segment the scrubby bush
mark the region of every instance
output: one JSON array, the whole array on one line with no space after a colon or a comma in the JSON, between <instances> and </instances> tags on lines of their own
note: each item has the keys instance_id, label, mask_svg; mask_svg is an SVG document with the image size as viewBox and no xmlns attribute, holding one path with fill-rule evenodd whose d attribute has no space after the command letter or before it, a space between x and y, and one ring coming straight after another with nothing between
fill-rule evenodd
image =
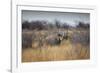
<instances>
[{"instance_id":1,"label":"scrubby bush","mask_svg":"<svg viewBox=\"0 0 100 73\"><path fill-rule=\"evenodd\" d=\"M22 33L22 46L23 50L25 48L31 48L32 46L32 35L26 34L27 33Z\"/></svg>"},{"instance_id":2,"label":"scrubby bush","mask_svg":"<svg viewBox=\"0 0 100 73\"><path fill-rule=\"evenodd\" d=\"M74 43L80 43L84 45L89 45L90 43L90 35L88 31L84 32L74 32L72 36L71 37L71 38L72 43L76 44Z\"/></svg>"}]
</instances>

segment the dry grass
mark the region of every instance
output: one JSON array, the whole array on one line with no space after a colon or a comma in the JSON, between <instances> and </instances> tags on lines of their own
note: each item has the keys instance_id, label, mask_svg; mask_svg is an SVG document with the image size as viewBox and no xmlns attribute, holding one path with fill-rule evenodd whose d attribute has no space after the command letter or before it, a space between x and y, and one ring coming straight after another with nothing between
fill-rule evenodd
<instances>
[{"instance_id":1,"label":"dry grass","mask_svg":"<svg viewBox=\"0 0 100 73\"><path fill-rule=\"evenodd\" d=\"M40 47L34 48L30 48L22 49L22 62L35 62L39 61L37 62L42 61L54 61L69 60L76 60L85 59L89 59L90 57L90 52L89 45L85 46L84 46L80 43L72 44L72 41L71 43L70 39L66 40L63 40L60 45L51 46L49 45L45 45ZM35 42L33 45L36 44Z\"/></svg>"}]
</instances>

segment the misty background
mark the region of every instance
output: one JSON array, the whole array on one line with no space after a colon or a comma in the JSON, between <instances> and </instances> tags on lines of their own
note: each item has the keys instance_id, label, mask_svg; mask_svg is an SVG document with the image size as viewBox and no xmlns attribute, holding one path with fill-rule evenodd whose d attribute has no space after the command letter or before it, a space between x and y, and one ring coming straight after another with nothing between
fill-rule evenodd
<instances>
[{"instance_id":1,"label":"misty background","mask_svg":"<svg viewBox=\"0 0 100 73\"><path fill-rule=\"evenodd\" d=\"M60 22L69 24L71 26L76 26L79 22L83 22L87 24L88 23L89 25L90 21L90 14L88 13L82 13L68 12L54 12L48 11L50 12L46 11L38 11L26 10L22 10L22 22L26 21L30 22L39 20L42 21L47 21L53 23L54 23L55 20L60 21Z\"/></svg>"}]
</instances>

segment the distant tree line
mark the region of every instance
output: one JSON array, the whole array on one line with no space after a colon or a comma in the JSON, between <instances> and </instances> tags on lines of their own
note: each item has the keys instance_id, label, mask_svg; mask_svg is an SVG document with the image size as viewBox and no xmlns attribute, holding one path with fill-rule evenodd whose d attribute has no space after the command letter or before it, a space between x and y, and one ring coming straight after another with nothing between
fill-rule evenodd
<instances>
[{"instance_id":1,"label":"distant tree line","mask_svg":"<svg viewBox=\"0 0 100 73\"><path fill-rule=\"evenodd\" d=\"M37 30L41 30L45 29L44 30L49 29L53 28L51 29L55 28L60 29L60 28L67 29L73 27L69 25L71 24L69 24L60 22L61 21L55 20L54 23L51 23L47 21L42 21L36 20L38 21L34 21L30 22L26 21L22 22L22 29L35 30L35 29ZM89 29L90 25L89 23L78 22L78 26L77 24L76 28L80 28Z\"/></svg>"},{"instance_id":2,"label":"distant tree line","mask_svg":"<svg viewBox=\"0 0 100 73\"><path fill-rule=\"evenodd\" d=\"M79 22L77 26L77 28L81 28L88 29L90 28L90 24L89 23Z\"/></svg>"}]
</instances>

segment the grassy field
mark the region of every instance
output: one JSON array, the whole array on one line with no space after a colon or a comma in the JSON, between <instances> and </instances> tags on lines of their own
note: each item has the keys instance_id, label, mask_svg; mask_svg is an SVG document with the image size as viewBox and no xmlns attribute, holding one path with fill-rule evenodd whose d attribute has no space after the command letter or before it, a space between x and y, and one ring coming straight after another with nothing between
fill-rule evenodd
<instances>
[{"instance_id":1,"label":"grassy field","mask_svg":"<svg viewBox=\"0 0 100 73\"><path fill-rule=\"evenodd\" d=\"M85 39L88 31L86 30L80 30L82 31L76 30L68 30L70 31L65 30L61 30L61 31L68 32L68 39L65 40L65 39L61 41L62 42L58 45L54 45L52 46L48 44L46 43L48 42L43 41L43 39L45 39L47 35L49 35L53 33L53 34L56 33L56 30L43 30L39 31L26 31L21 33L29 35L33 37L31 40L32 40L31 42L32 47L26 47L22 48L22 62L32 62L47 61L54 61L69 60L76 60L89 59L90 57L90 49L89 44L85 43L87 42L87 39ZM36 35L34 38L34 34ZM79 40L84 39L81 41ZM23 39L23 36L22 37ZM42 42L41 40L42 39Z\"/></svg>"}]
</instances>

